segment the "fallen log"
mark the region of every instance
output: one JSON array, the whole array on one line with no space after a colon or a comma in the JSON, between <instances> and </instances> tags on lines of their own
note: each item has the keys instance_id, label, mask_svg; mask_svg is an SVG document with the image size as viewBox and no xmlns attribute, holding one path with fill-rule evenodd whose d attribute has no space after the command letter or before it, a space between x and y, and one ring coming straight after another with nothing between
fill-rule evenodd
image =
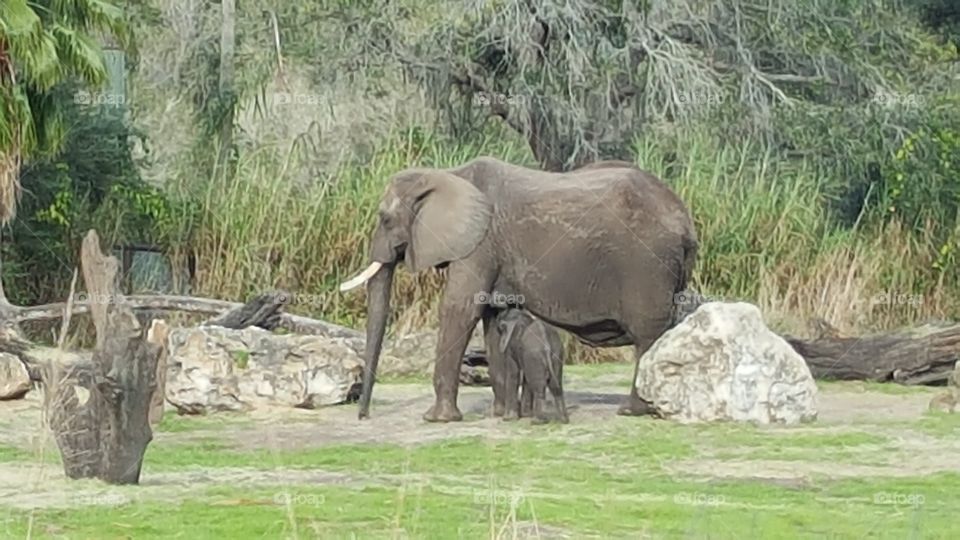
<instances>
[{"instance_id":1,"label":"fallen log","mask_svg":"<svg viewBox=\"0 0 960 540\"><path fill-rule=\"evenodd\" d=\"M55 362L47 363L42 377L46 385L44 404L47 418L61 454L65 475L70 478L97 478L113 484L138 484L144 453L153 436L149 421L151 404L155 398L158 362L163 350L161 321L154 321L149 330L142 328L133 312L119 293L117 276L118 264L116 258L102 254L96 231L91 230L84 239L81 252L81 262L86 289L93 295L112 298L110 302L95 302L90 308L97 334L97 344L91 360L66 365Z\"/></svg>"},{"instance_id":2,"label":"fallen log","mask_svg":"<svg viewBox=\"0 0 960 540\"><path fill-rule=\"evenodd\" d=\"M243 309L245 304L215 299L170 295L131 295L124 297L125 304L134 311L176 312L191 313L220 317L231 311ZM342 338L363 338L363 334L359 331L324 321L285 313L277 313L276 328L282 328L294 333L317 335ZM9 304L0 307L0 318L15 324L26 322L54 320L62 318L68 306L67 302L60 302L33 306L16 306ZM70 306L70 313L74 315L92 313L90 308L111 303L109 298L98 298L88 295L78 295L78 300Z\"/></svg>"},{"instance_id":3,"label":"fallen log","mask_svg":"<svg viewBox=\"0 0 960 540\"><path fill-rule=\"evenodd\" d=\"M914 328L899 330L891 333L856 337L827 336L809 340L805 340L788 336L782 336L805 359L815 379L860 380L880 382L894 382L906 385L945 385L960 357L960 324L928 324Z\"/></svg>"},{"instance_id":4,"label":"fallen log","mask_svg":"<svg viewBox=\"0 0 960 540\"><path fill-rule=\"evenodd\" d=\"M290 297L289 293L282 291L270 291L257 296L247 303L224 314L202 324L219 326L234 329L241 329L251 326L256 326L268 330L274 330L279 326L282 315L281 310Z\"/></svg>"}]
</instances>

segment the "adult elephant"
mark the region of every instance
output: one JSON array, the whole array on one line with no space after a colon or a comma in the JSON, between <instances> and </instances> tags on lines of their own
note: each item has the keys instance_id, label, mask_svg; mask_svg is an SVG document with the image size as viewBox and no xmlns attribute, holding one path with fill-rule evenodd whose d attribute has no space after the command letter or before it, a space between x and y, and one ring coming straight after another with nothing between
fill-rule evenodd
<instances>
[{"instance_id":1,"label":"adult elephant","mask_svg":"<svg viewBox=\"0 0 960 540\"><path fill-rule=\"evenodd\" d=\"M674 294L684 289L695 264L698 242L691 216L678 196L654 176L623 162L602 162L569 173L548 173L482 157L455 169L407 169L392 177L379 205L379 222L371 239L370 266L340 288L346 291L368 281L366 365L358 417L367 417L390 304L390 290L395 267L402 259L412 271L446 266L447 278L440 306L439 333L433 381L436 401L423 417L432 423L462 420L457 404L460 362L476 322L482 318L493 383L495 415L516 416L517 396L504 391L507 383L497 345L496 308L488 301L499 292L512 294L528 310L548 323L571 332L588 345L606 347L634 345L638 359L671 324ZM632 415L649 414L651 406L637 395L635 377L631 393L618 413Z\"/></svg>"}]
</instances>

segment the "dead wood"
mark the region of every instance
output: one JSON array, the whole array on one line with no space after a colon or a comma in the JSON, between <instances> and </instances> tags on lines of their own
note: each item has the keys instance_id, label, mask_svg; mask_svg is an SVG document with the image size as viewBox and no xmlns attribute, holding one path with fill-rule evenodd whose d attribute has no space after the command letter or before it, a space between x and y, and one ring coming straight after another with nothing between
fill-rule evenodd
<instances>
[{"instance_id":1,"label":"dead wood","mask_svg":"<svg viewBox=\"0 0 960 540\"><path fill-rule=\"evenodd\" d=\"M234 329L242 329L251 326L256 326L268 330L272 330L279 327L282 314L280 310L289 300L290 294L284 291L271 291L260 294L245 304L209 321L203 324L214 325Z\"/></svg>"},{"instance_id":2,"label":"dead wood","mask_svg":"<svg viewBox=\"0 0 960 540\"><path fill-rule=\"evenodd\" d=\"M98 478L113 484L138 484L144 454L152 436L148 413L156 391L158 361L164 347L155 329L163 323L151 325L151 331L144 330L118 290L118 260L102 253L96 232L91 230L84 239L81 252L82 271L87 291L94 300L89 307L97 332L97 344L91 360L72 363L47 362L42 378L47 384L45 400L46 415L61 453L65 474L70 478Z\"/></svg>"},{"instance_id":3,"label":"dead wood","mask_svg":"<svg viewBox=\"0 0 960 540\"><path fill-rule=\"evenodd\" d=\"M883 382L894 382L906 385L942 385L946 383L956 363L960 358L960 324L930 324L908 329L904 329L889 333L857 337L822 336L812 340L804 340L784 335L787 341L806 361L814 377L820 379L849 380L861 380Z\"/></svg>"},{"instance_id":4,"label":"dead wood","mask_svg":"<svg viewBox=\"0 0 960 540\"><path fill-rule=\"evenodd\" d=\"M245 308L244 304L221 300L196 297L169 295L132 295L124 297L126 306L135 311L191 313L219 317L225 316L228 312ZM294 333L342 338L363 338L363 334L356 330L320 320L281 312L276 314L276 328L282 328ZM0 307L0 318L18 324L23 322L57 320L64 316L67 305L63 302L33 306L16 306L8 304ZM108 303L109 299L96 298L89 294L84 298L80 294L69 310L72 315L91 314L91 307L99 303ZM274 321L265 316L264 323L269 324ZM250 321L256 321L258 317L251 315Z\"/></svg>"}]
</instances>

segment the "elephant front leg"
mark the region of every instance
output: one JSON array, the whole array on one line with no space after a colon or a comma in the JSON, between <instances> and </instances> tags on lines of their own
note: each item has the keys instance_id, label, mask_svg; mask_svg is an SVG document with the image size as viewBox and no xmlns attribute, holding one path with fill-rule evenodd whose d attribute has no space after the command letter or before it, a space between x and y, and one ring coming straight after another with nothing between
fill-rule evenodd
<instances>
[{"instance_id":1,"label":"elephant front leg","mask_svg":"<svg viewBox=\"0 0 960 540\"><path fill-rule=\"evenodd\" d=\"M477 293L489 285L479 282L476 270L457 265L451 265L448 269L448 278L440 307L440 321L433 381L436 399L434 405L423 415L423 419L429 422L441 422L462 421L462 415L457 406L458 386L463 355L472 333L486 306L478 301Z\"/></svg>"},{"instance_id":2,"label":"elephant front leg","mask_svg":"<svg viewBox=\"0 0 960 540\"><path fill-rule=\"evenodd\" d=\"M497 312L492 308L487 308L483 313L484 340L491 383L494 396L493 407L493 417L502 417L505 412L505 396L506 372L504 356L499 349L500 335L496 325L495 319Z\"/></svg>"}]
</instances>

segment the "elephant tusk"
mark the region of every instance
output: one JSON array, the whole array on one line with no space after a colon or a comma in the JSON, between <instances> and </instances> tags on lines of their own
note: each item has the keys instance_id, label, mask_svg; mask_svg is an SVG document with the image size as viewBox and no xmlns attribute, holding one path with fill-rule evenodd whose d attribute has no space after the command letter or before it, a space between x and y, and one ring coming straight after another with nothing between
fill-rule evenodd
<instances>
[{"instance_id":1,"label":"elephant tusk","mask_svg":"<svg viewBox=\"0 0 960 540\"><path fill-rule=\"evenodd\" d=\"M348 291L363 284L375 275L382 268L382 263L374 261L368 267L355 277L341 284L339 288L340 292Z\"/></svg>"}]
</instances>

